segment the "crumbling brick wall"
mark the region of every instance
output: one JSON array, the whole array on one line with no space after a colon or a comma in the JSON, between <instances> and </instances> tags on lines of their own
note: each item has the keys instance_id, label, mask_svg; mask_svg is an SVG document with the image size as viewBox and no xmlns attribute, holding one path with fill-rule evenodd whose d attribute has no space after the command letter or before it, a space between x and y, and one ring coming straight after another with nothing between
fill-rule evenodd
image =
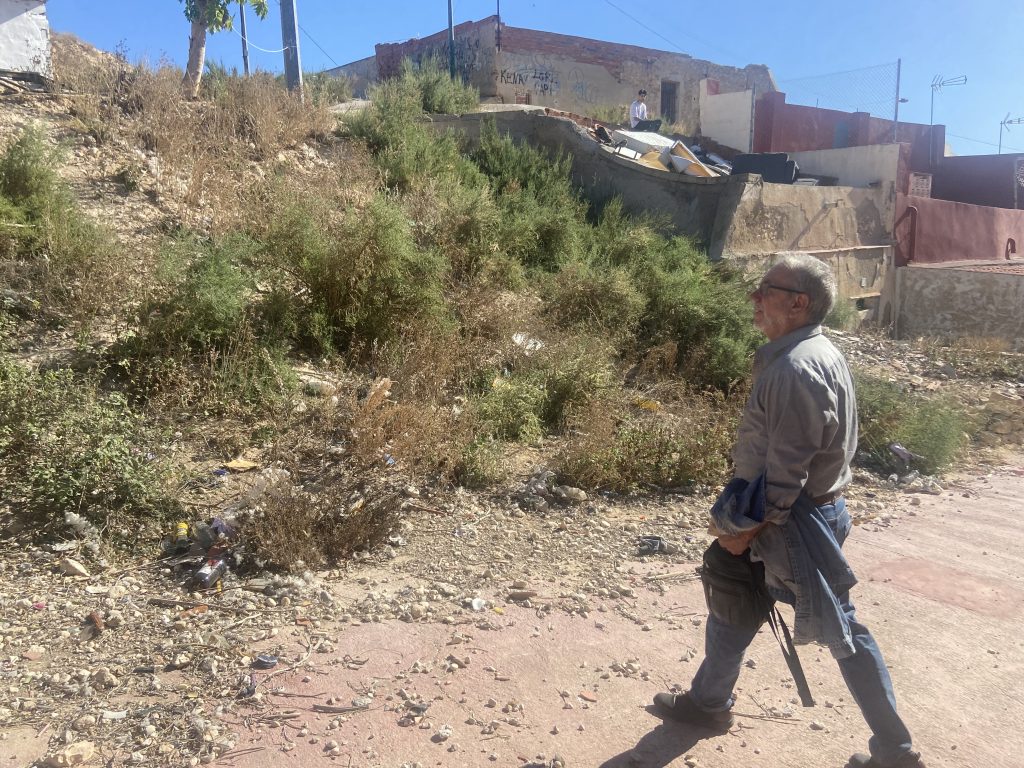
<instances>
[{"instance_id":1,"label":"crumbling brick wall","mask_svg":"<svg viewBox=\"0 0 1024 768\"><path fill-rule=\"evenodd\" d=\"M750 65L742 69L720 65L683 54L526 29L501 26L497 93L508 102L528 102L585 115L630 103L642 87L648 91L647 105L650 114L672 117L684 133L695 135L699 129L699 84L702 78L717 80L721 93L753 88L759 92L776 90L767 66ZM676 90L675 115L668 115L669 106L661 101L665 83Z\"/></svg>"}]
</instances>

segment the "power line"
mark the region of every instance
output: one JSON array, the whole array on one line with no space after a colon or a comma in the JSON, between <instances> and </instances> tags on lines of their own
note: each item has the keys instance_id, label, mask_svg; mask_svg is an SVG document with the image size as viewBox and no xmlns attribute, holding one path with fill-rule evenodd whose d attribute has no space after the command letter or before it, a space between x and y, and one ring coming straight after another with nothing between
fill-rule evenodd
<instances>
[{"instance_id":1,"label":"power line","mask_svg":"<svg viewBox=\"0 0 1024 768\"><path fill-rule=\"evenodd\" d=\"M952 137L976 143L993 147L999 146L995 143L946 132L946 135ZM1012 147L1004 144L1002 148L1013 150L1019 152L1024 152L1024 149Z\"/></svg>"},{"instance_id":2,"label":"power line","mask_svg":"<svg viewBox=\"0 0 1024 768\"><path fill-rule=\"evenodd\" d=\"M785 82L790 83L798 82L842 75L855 74L872 70L890 68L895 66L895 62L891 62L872 66L853 69L816 75L805 76L798 78L789 78L778 81L781 83Z\"/></svg>"},{"instance_id":3,"label":"power line","mask_svg":"<svg viewBox=\"0 0 1024 768\"><path fill-rule=\"evenodd\" d=\"M649 32L653 34L673 47L678 52L689 55L681 46L676 43L625 10L609 0L604 0L605 3L625 16ZM696 36L687 33L683 33L688 37L708 48L715 50L721 50L729 55L734 55Z\"/></svg>"},{"instance_id":4,"label":"power line","mask_svg":"<svg viewBox=\"0 0 1024 768\"><path fill-rule=\"evenodd\" d=\"M256 45L239 33L231 26L231 31L244 41L251 47L263 52L272 54L281 53L288 50L288 47L278 50L269 50Z\"/></svg>"},{"instance_id":5,"label":"power line","mask_svg":"<svg viewBox=\"0 0 1024 768\"><path fill-rule=\"evenodd\" d=\"M646 30L650 32L666 42L679 52L684 53L682 47L647 25L643 22L630 14L623 9L608 0L604 0L605 3L636 23Z\"/></svg>"},{"instance_id":6,"label":"power line","mask_svg":"<svg viewBox=\"0 0 1024 768\"><path fill-rule=\"evenodd\" d=\"M299 24L299 28L314 45L337 67L340 66L320 44Z\"/></svg>"}]
</instances>

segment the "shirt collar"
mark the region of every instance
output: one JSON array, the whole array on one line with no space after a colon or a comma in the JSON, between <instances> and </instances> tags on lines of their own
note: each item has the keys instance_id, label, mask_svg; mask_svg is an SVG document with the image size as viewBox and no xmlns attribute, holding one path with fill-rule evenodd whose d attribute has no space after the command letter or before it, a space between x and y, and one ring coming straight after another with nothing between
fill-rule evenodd
<instances>
[{"instance_id":1,"label":"shirt collar","mask_svg":"<svg viewBox=\"0 0 1024 768\"><path fill-rule=\"evenodd\" d=\"M755 354L754 363L754 371L759 372L781 355L800 342L822 334L822 326L818 324L810 324L797 329L778 339L766 343L760 347Z\"/></svg>"}]
</instances>

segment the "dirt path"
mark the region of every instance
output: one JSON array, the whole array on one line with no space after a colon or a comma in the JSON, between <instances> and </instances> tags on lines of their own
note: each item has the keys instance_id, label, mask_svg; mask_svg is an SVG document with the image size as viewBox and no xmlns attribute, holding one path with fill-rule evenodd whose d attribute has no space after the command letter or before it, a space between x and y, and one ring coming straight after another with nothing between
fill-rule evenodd
<instances>
[{"instance_id":1,"label":"dirt path","mask_svg":"<svg viewBox=\"0 0 1024 768\"><path fill-rule=\"evenodd\" d=\"M529 609L512 606L489 618L492 629L434 624L381 623L347 628L338 644L351 656L370 660L354 671L336 666L302 684L298 671L288 690L324 697L279 701L299 709L332 694L344 705L366 688L376 689L372 706L328 731L334 714L304 714L294 722L308 726L309 734L271 728L251 733L251 745L266 748L234 763L240 766L324 763L324 743L336 741L339 764L358 766L442 765L459 766L542 764L558 753L571 766L841 767L850 753L864 748L868 733L828 653L808 646L801 655L819 706L806 710L796 704L787 671L771 636L763 632L756 642L740 681L737 711L756 717L765 708L792 713L793 720L779 723L745 716L731 734L705 739L683 727L660 722L644 708L667 682L687 683L698 662L702 639L703 599L697 582L671 580L663 597L642 588L644 578L636 576L637 597L626 611L598 605L586 618L561 614L539 617ZM902 711L929 766L979 766L1009 768L1024 766L1024 739L1018 725L1024 718L1024 641L1019 633L1024 613L1024 554L1009 543L1005 521L1019 521L1024 489L1024 456L990 474L966 475L951 483L940 496L906 496L894 527L858 526L848 543L848 555L862 582L854 593L861 617L874 630L892 671ZM431 703L421 723L401 727L403 696ZM445 658L470 659L467 667L445 672ZM682 569L645 564L654 574ZM452 736L442 741L441 726L451 725ZM282 754L285 733L295 748ZM459 634L466 642L447 645Z\"/></svg>"},{"instance_id":2,"label":"dirt path","mask_svg":"<svg viewBox=\"0 0 1024 768\"><path fill-rule=\"evenodd\" d=\"M775 640L766 631L755 641L738 689L739 726L731 733L712 738L657 718L646 709L654 693L673 683L687 684L700 660L705 608L692 566L679 558L618 561L609 554L603 584L615 584L625 598L596 592L570 594L595 567L569 578L541 565L529 587L539 593L533 602L561 606L547 612L503 600L508 584L494 582L486 608L449 614L446 619L359 621L355 607L344 624L286 628L262 649L285 650L280 670L305 657L308 662L296 670L257 674L263 699L223 698L223 712L200 706L202 716L241 736L237 747L219 762L242 768L288 765L399 766L545 766L557 754L572 767L841 768L850 752L863 750L868 734L828 652L806 646L800 655L819 706L800 708ZM900 494L892 507L861 516L846 549L861 582L853 593L861 618L873 629L891 669L902 711L930 767L1022 768L1024 743L1018 724L1024 719L1024 638L1024 555L1011 545L1005 526L1019 520L1024 490L1024 455L1015 455L995 471L976 471L948 482L941 495ZM339 605L354 606L377 590L415 589L417 578L394 562L372 564L331 585ZM27 766L44 753L52 732L16 728L0 735L2 765ZM448 562L437 542L425 549L410 543L415 562ZM297 643L305 635L328 641L328 651L308 655ZM619 510L610 532L628 540L636 525L620 518L629 508ZM167 690L187 690L202 678L177 678L164 676ZM474 562L486 566L486 551L473 549ZM537 540L550 553L554 538ZM857 507L871 503L862 490ZM516 528L532 522L519 517Z\"/></svg>"}]
</instances>

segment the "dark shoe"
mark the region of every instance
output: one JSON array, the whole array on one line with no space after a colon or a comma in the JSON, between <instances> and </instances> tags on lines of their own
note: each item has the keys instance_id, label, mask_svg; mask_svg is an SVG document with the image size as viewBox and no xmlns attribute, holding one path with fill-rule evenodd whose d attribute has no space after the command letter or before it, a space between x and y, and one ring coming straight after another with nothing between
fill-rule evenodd
<instances>
[{"instance_id":1,"label":"dark shoe","mask_svg":"<svg viewBox=\"0 0 1024 768\"><path fill-rule=\"evenodd\" d=\"M895 763L888 765L884 765L875 761L871 756L859 753L852 756L848 761L847 768L925 768L925 764L921 759L920 754L915 752L907 752Z\"/></svg>"},{"instance_id":2,"label":"dark shoe","mask_svg":"<svg viewBox=\"0 0 1024 768\"><path fill-rule=\"evenodd\" d=\"M671 693L657 693L654 698L655 707L668 718L681 722L702 727L716 732L725 733L733 726L734 718L730 711L708 712L698 707L686 693L675 694Z\"/></svg>"}]
</instances>

